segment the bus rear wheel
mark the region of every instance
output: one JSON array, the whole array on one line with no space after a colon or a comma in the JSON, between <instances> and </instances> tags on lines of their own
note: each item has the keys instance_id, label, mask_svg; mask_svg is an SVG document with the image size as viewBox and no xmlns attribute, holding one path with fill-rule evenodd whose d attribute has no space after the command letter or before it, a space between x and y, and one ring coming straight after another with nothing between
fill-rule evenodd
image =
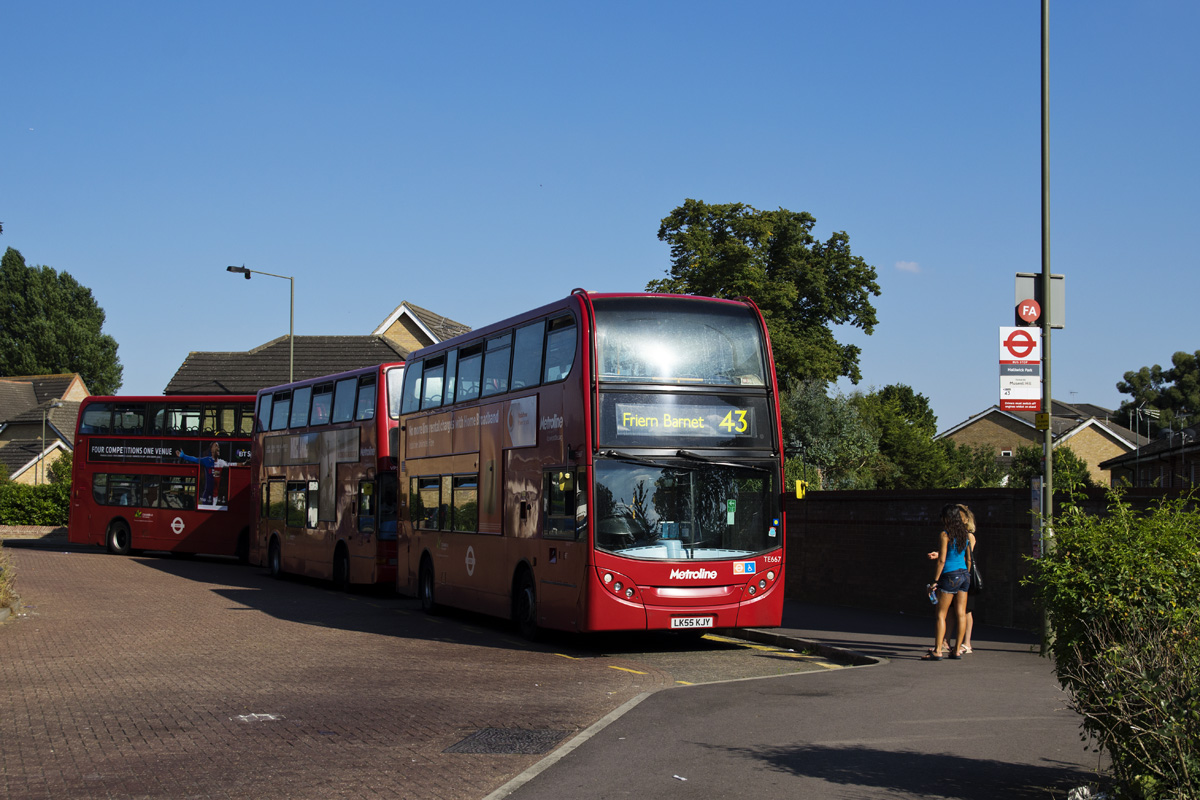
<instances>
[{"instance_id":1,"label":"bus rear wheel","mask_svg":"<svg viewBox=\"0 0 1200 800\"><path fill-rule=\"evenodd\" d=\"M418 594L422 609L425 613L432 614L437 611L437 606L435 592L434 573L429 558L423 558L419 569L418 586Z\"/></svg>"},{"instance_id":2,"label":"bus rear wheel","mask_svg":"<svg viewBox=\"0 0 1200 800\"><path fill-rule=\"evenodd\" d=\"M117 555L129 555L131 551L131 534L128 526L124 521L114 520L108 527L106 536L108 552Z\"/></svg>"},{"instance_id":3,"label":"bus rear wheel","mask_svg":"<svg viewBox=\"0 0 1200 800\"><path fill-rule=\"evenodd\" d=\"M513 613L513 620L521 636L529 640L536 640L539 636L536 596L534 582L531 574L526 570L521 573L515 584L514 594L512 603Z\"/></svg>"},{"instance_id":4,"label":"bus rear wheel","mask_svg":"<svg viewBox=\"0 0 1200 800\"><path fill-rule=\"evenodd\" d=\"M279 578L282 574L280 545L278 539L272 539L269 546L268 555L268 569L269 573L272 577Z\"/></svg>"}]
</instances>

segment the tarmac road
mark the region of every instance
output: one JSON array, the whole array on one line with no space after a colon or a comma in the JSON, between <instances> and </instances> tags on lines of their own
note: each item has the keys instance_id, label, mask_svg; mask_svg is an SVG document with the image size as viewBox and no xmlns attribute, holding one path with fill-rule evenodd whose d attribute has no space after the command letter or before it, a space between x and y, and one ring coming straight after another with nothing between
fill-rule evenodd
<instances>
[{"instance_id":1,"label":"tarmac road","mask_svg":"<svg viewBox=\"0 0 1200 800\"><path fill-rule=\"evenodd\" d=\"M459 614L429 617L409 598L333 592L325 583L270 579L264 571L225 560L110 556L92 548L9 546L24 607L0 629L0 798L216 797L389 797L475 800L486 795L631 698L666 687L710 679L830 668L826 660L797 654L764 661L762 650L726 641L643 640L557 636L536 645L516 638L501 621Z\"/></svg>"},{"instance_id":2,"label":"tarmac road","mask_svg":"<svg viewBox=\"0 0 1200 800\"><path fill-rule=\"evenodd\" d=\"M530 646L493 621L466 615L426 616L407 598L335 593L319 583L270 580L263 571L220 560L111 557L96 550L10 548L26 608L0 630L0 794L6 798L213 797L495 798L712 797L722 793L759 797L1052 797L1086 781L1094 756L1085 752L1047 663L1011 632L997 632L966 660L931 664L915 661L931 622L789 605L786 635L764 631L753 646L722 636L664 645L662 639L558 637ZM878 666L847 669L836 656L850 649L889 659ZM826 643L817 656L801 653L800 638Z\"/></svg>"}]
</instances>

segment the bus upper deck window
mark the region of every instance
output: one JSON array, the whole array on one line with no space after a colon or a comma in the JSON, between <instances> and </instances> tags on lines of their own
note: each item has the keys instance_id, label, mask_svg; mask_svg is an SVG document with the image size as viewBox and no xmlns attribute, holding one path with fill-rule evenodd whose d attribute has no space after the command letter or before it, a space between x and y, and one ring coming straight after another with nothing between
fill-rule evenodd
<instances>
[{"instance_id":1,"label":"bus upper deck window","mask_svg":"<svg viewBox=\"0 0 1200 800\"><path fill-rule=\"evenodd\" d=\"M422 388L423 362L406 362L402 394L401 413L410 413L419 410Z\"/></svg>"},{"instance_id":2,"label":"bus upper deck window","mask_svg":"<svg viewBox=\"0 0 1200 800\"><path fill-rule=\"evenodd\" d=\"M514 390L539 385L541 375L545 325L544 319L538 322L518 328L515 333L511 385Z\"/></svg>"},{"instance_id":3,"label":"bus upper deck window","mask_svg":"<svg viewBox=\"0 0 1200 800\"><path fill-rule=\"evenodd\" d=\"M293 428L308 426L309 408L312 392L312 386L297 387L293 392L288 426Z\"/></svg>"},{"instance_id":4,"label":"bus upper deck window","mask_svg":"<svg viewBox=\"0 0 1200 800\"><path fill-rule=\"evenodd\" d=\"M310 426L329 424L331 415L333 391L333 383L325 383L316 385L313 391L309 421Z\"/></svg>"},{"instance_id":5,"label":"bus upper deck window","mask_svg":"<svg viewBox=\"0 0 1200 800\"><path fill-rule=\"evenodd\" d=\"M436 408L442 405L445 374L445 356L435 356L424 360L422 397L420 407L424 409Z\"/></svg>"},{"instance_id":6,"label":"bus upper deck window","mask_svg":"<svg viewBox=\"0 0 1200 800\"><path fill-rule=\"evenodd\" d=\"M460 348L458 352L458 366L454 402L458 403L476 399L480 396L483 353L482 342Z\"/></svg>"},{"instance_id":7,"label":"bus upper deck window","mask_svg":"<svg viewBox=\"0 0 1200 800\"><path fill-rule=\"evenodd\" d=\"M270 429L274 431L286 429L290 418L291 398L291 392L286 390L275 393L274 397L271 424Z\"/></svg>"},{"instance_id":8,"label":"bus upper deck window","mask_svg":"<svg viewBox=\"0 0 1200 800\"><path fill-rule=\"evenodd\" d=\"M483 381L481 393L484 397L508 391L508 384L512 350L512 332L488 340L484 358Z\"/></svg>"},{"instance_id":9,"label":"bus upper deck window","mask_svg":"<svg viewBox=\"0 0 1200 800\"><path fill-rule=\"evenodd\" d=\"M376 379L374 374L363 376L359 379L356 419L360 421L372 419L375 413L376 395Z\"/></svg>"},{"instance_id":10,"label":"bus upper deck window","mask_svg":"<svg viewBox=\"0 0 1200 800\"><path fill-rule=\"evenodd\" d=\"M550 321L546 338L546 349L543 382L548 383L564 379L570 373L573 363L577 341L575 320L570 316L563 316Z\"/></svg>"},{"instance_id":11,"label":"bus upper deck window","mask_svg":"<svg viewBox=\"0 0 1200 800\"><path fill-rule=\"evenodd\" d=\"M353 377L338 380L335 385L332 420L333 423L347 422L353 420L357 386L357 379Z\"/></svg>"}]
</instances>

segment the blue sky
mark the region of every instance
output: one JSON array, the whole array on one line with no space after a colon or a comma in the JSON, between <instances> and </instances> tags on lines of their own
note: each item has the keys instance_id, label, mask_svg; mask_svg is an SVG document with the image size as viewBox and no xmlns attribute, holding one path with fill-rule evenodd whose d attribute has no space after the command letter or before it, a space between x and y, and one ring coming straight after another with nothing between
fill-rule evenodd
<instances>
[{"instance_id":1,"label":"blue sky","mask_svg":"<svg viewBox=\"0 0 1200 800\"><path fill-rule=\"evenodd\" d=\"M838 336L862 347L862 390L902 382L929 398L943 430L998 402L998 327L1012 324L1015 273L1041 271L1040 104L1040 2L781 2L437 3L49 2L0 6L5 52L0 109L0 242L91 287L120 346L125 393L159 394L189 351L245 350L288 332L287 282L227 274L229 264L296 277L296 334L367 334L404 299L477 327L584 288L639 291L669 268L668 247L657 239L658 222L687 198L811 212L819 239L840 230L879 275L878 326L871 337L849 329ZM1124 372L1200 348L1192 303L1200 288L1192 232L1200 208L1197 140L1200 6L1191 2L1056 2L1051 7L1051 269L1066 276L1066 327L1051 338L1055 397L1116 408L1124 397L1114 388Z\"/></svg>"}]
</instances>

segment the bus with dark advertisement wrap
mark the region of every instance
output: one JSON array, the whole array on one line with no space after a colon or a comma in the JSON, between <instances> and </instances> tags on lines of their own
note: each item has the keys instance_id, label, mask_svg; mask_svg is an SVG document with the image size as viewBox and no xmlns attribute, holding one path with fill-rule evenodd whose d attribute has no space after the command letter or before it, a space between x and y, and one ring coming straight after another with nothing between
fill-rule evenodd
<instances>
[{"instance_id":1,"label":"bus with dark advertisement wrap","mask_svg":"<svg viewBox=\"0 0 1200 800\"><path fill-rule=\"evenodd\" d=\"M691 630L781 624L785 544L781 431L773 361L763 317L751 301L650 294L600 294L577 290L563 300L418 351L407 361L401 413L403 451L399 467L401 534L399 592L417 595L427 610L443 605L511 618L527 637L542 629L585 632L613 630Z\"/></svg>"},{"instance_id":2,"label":"bus with dark advertisement wrap","mask_svg":"<svg viewBox=\"0 0 1200 800\"><path fill-rule=\"evenodd\" d=\"M72 543L105 545L110 553L125 555L140 550L246 557L249 531L250 438L253 422L253 395L175 396L91 396L82 401L77 424L67 539Z\"/></svg>"},{"instance_id":3,"label":"bus with dark advertisement wrap","mask_svg":"<svg viewBox=\"0 0 1200 800\"><path fill-rule=\"evenodd\" d=\"M250 563L267 567L273 576L288 573L327 580L344 589L354 584L394 586L397 572L396 465L399 401L404 364L389 363L263 389L258 392L252 466L256 500L249 554Z\"/></svg>"}]
</instances>

